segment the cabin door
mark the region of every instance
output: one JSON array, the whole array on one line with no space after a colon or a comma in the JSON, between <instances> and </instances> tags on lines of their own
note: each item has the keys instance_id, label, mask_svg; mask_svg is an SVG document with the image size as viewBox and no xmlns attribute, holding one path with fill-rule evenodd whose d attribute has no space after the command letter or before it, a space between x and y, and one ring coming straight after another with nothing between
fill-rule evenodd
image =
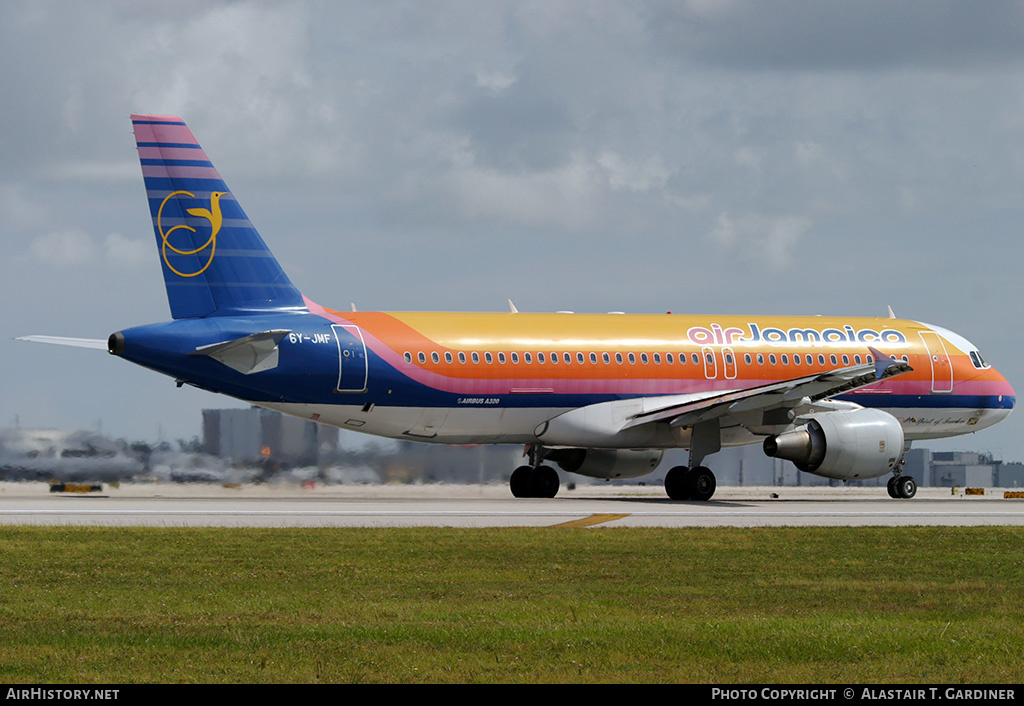
<instances>
[{"instance_id":1,"label":"cabin door","mask_svg":"<svg viewBox=\"0 0 1024 706\"><path fill-rule=\"evenodd\" d=\"M332 328L337 342L339 357L339 372L335 393L358 393L367 391L368 375L368 359L365 343L361 332L358 326L334 324Z\"/></svg>"},{"instance_id":2,"label":"cabin door","mask_svg":"<svg viewBox=\"0 0 1024 706\"><path fill-rule=\"evenodd\" d=\"M928 353L931 367L932 379L932 385L931 389L933 393L950 393L953 389L953 372L949 356L946 350L944 343L939 335L931 331L923 331L919 333Z\"/></svg>"}]
</instances>

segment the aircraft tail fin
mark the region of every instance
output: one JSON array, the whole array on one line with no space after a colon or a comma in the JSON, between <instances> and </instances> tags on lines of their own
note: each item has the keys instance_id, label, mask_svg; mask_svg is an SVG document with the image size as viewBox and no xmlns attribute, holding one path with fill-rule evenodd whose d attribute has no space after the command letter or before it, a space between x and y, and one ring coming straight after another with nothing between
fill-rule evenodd
<instances>
[{"instance_id":1,"label":"aircraft tail fin","mask_svg":"<svg viewBox=\"0 0 1024 706\"><path fill-rule=\"evenodd\" d=\"M232 314L258 310L304 308L303 296L293 285L236 200L183 120L179 116L131 115L172 317L178 319Z\"/></svg>"}]
</instances>

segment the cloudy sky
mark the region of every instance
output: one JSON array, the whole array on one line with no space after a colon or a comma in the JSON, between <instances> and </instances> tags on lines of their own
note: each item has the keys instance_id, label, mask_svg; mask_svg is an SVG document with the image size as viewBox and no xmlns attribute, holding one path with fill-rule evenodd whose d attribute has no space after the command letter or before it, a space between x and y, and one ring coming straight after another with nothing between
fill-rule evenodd
<instances>
[{"instance_id":1,"label":"cloudy sky","mask_svg":"<svg viewBox=\"0 0 1024 706\"><path fill-rule=\"evenodd\" d=\"M101 338L118 329L170 318L128 116L133 111L183 116L296 284L312 299L336 308L505 311L508 297L523 311L880 315L891 305L899 316L946 326L969 338L1019 388L1024 388L1021 342L1024 199L1024 4L1007 2L874 1L476 2L55 2L14 0L0 4L0 227L3 324L10 337L38 333ZM0 426L100 428L112 436L173 440L198 434L201 408L241 404L188 388L99 352L8 341L4 342ZM1024 460L1024 413L998 427L931 447L988 450L1009 460Z\"/></svg>"}]
</instances>

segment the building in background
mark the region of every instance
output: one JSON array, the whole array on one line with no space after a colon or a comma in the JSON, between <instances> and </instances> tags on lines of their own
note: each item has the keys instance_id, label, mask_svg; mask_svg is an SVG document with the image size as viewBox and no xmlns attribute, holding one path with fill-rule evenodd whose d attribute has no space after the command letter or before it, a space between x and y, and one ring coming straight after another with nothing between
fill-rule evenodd
<instances>
[{"instance_id":1,"label":"building in background","mask_svg":"<svg viewBox=\"0 0 1024 706\"><path fill-rule=\"evenodd\" d=\"M916 478L921 486L954 487L1024 487L1024 464L1017 462L1007 463L993 458L991 454L970 452L933 452L928 449L910 449L906 455L907 465L905 471Z\"/></svg>"},{"instance_id":2,"label":"building in background","mask_svg":"<svg viewBox=\"0 0 1024 706\"><path fill-rule=\"evenodd\" d=\"M202 452L236 462L251 462L269 459L282 463L297 465L316 465L322 454L338 450L339 429L257 407L245 409L207 409L202 412Z\"/></svg>"}]
</instances>

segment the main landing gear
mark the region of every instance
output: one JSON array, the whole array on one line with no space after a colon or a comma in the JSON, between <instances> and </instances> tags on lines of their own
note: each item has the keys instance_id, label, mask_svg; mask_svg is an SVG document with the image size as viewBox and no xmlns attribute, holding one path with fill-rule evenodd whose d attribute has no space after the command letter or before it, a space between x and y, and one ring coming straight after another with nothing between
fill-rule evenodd
<instances>
[{"instance_id":1,"label":"main landing gear","mask_svg":"<svg viewBox=\"0 0 1024 706\"><path fill-rule=\"evenodd\" d=\"M887 482L887 488L889 496L895 499L908 499L914 497L917 491L917 484L913 477L901 475L895 475Z\"/></svg>"},{"instance_id":2,"label":"main landing gear","mask_svg":"<svg viewBox=\"0 0 1024 706\"><path fill-rule=\"evenodd\" d=\"M683 465L671 468L666 475L664 483L666 492L671 499L678 500L688 500L707 501L712 497L716 489L716 478L711 470L703 466L688 468Z\"/></svg>"},{"instance_id":3,"label":"main landing gear","mask_svg":"<svg viewBox=\"0 0 1024 706\"><path fill-rule=\"evenodd\" d=\"M521 466L515 469L510 478L510 489L515 498L553 498L557 494L560 484L557 472L551 466L541 465L536 467L530 466Z\"/></svg>"}]
</instances>

